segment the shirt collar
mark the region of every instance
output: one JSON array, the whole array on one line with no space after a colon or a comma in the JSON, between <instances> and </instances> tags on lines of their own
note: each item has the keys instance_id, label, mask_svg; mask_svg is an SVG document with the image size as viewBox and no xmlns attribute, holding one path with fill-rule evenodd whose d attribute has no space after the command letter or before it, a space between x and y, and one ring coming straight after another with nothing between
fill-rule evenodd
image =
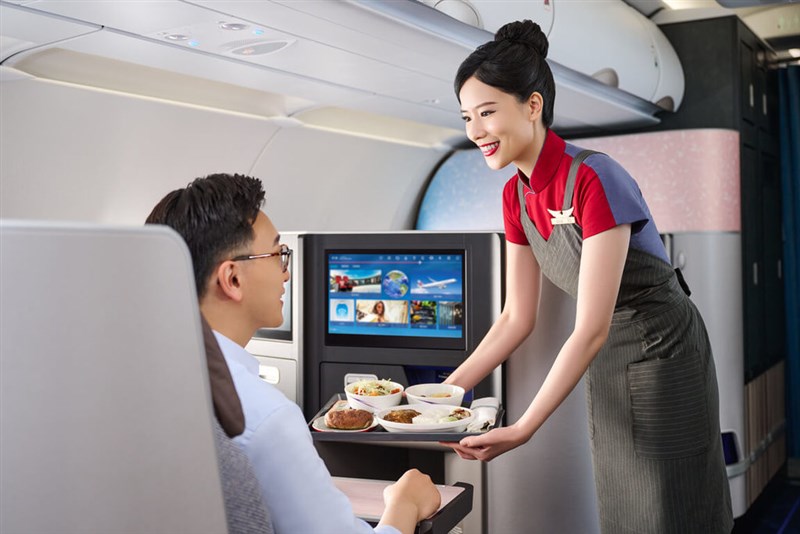
<instances>
[{"instance_id":1,"label":"shirt collar","mask_svg":"<svg viewBox=\"0 0 800 534\"><path fill-rule=\"evenodd\" d=\"M529 182L521 171L517 171L524 184L528 182L529 186L534 192L538 193L545 189L554 178L560 162L566 147L566 142L562 139L550 129L548 129L543 146L533 170L532 177Z\"/></svg>"},{"instance_id":2,"label":"shirt collar","mask_svg":"<svg viewBox=\"0 0 800 534\"><path fill-rule=\"evenodd\" d=\"M258 361L242 347L219 332L215 331L213 332L227 362L235 362L243 366L249 372L256 375L258 374L259 366Z\"/></svg>"}]
</instances>

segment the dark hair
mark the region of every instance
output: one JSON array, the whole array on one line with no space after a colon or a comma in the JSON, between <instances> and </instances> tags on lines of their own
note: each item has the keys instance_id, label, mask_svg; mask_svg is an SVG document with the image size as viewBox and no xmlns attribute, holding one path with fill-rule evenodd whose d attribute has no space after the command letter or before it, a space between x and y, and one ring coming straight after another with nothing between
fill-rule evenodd
<instances>
[{"instance_id":1,"label":"dark hair","mask_svg":"<svg viewBox=\"0 0 800 534\"><path fill-rule=\"evenodd\" d=\"M204 296L207 281L218 262L248 246L254 238L253 225L266 196L259 179L239 174L213 174L202 178L197 178L184 188L170 192L155 206L146 220L146 224L161 224L169 226L178 232L187 244L192 258L198 299Z\"/></svg>"},{"instance_id":2,"label":"dark hair","mask_svg":"<svg viewBox=\"0 0 800 534\"><path fill-rule=\"evenodd\" d=\"M515 96L520 102L524 102L535 92L539 92L543 99L543 123L547 127L552 125L555 94L555 84L551 70L545 59L547 55L549 45L546 37L539 25L529 20L510 22L502 27L496 32L494 40L480 46L461 63L456 75L454 85L457 98L464 83L473 76L482 82Z\"/></svg>"}]
</instances>

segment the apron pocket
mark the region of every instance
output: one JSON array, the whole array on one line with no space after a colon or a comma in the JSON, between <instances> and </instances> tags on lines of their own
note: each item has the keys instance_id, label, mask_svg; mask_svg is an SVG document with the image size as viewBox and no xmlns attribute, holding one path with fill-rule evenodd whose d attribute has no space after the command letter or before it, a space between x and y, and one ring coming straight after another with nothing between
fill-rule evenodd
<instances>
[{"instance_id":1,"label":"apron pocket","mask_svg":"<svg viewBox=\"0 0 800 534\"><path fill-rule=\"evenodd\" d=\"M669 358L642 361L628 364L627 375L631 401L633 442L636 453L640 457L665 460L691 456L703 453L709 444L708 403L703 370L699 366L699 354L691 353Z\"/></svg>"}]
</instances>

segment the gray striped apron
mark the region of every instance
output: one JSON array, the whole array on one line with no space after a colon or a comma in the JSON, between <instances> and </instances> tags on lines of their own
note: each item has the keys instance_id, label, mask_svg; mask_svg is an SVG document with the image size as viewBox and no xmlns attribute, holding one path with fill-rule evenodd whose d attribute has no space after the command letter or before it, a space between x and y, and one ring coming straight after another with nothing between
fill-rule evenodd
<instances>
[{"instance_id":1,"label":"gray striped apron","mask_svg":"<svg viewBox=\"0 0 800 534\"><path fill-rule=\"evenodd\" d=\"M602 533L687 533L709 534L730 532L733 526L728 483L721 446L716 375L709 340L700 314L685 292L678 274L665 261L635 249L629 249L607 341L590 365L585 376L590 436ZM542 238L527 213L521 179L518 186L523 228L543 274L558 287L576 299L583 233L577 224L555 224L549 240ZM584 151L576 156L569 171L562 210L570 209L578 167L593 151Z\"/></svg>"}]
</instances>

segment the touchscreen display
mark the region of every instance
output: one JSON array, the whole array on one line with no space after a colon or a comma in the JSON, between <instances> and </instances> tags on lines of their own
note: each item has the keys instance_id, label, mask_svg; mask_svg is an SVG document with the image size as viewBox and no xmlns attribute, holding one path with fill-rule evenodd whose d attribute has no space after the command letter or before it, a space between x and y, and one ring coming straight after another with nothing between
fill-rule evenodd
<instances>
[{"instance_id":1,"label":"touchscreen display","mask_svg":"<svg viewBox=\"0 0 800 534\"><path fill-rule=\"evenodd\" d=\"M462 339L463 335L464 251L440 251L424 253L420 251L375 253L359 253L331 252L327 254L328 269L328 334L334 334Z\"/></svg>"}]
</instances>

